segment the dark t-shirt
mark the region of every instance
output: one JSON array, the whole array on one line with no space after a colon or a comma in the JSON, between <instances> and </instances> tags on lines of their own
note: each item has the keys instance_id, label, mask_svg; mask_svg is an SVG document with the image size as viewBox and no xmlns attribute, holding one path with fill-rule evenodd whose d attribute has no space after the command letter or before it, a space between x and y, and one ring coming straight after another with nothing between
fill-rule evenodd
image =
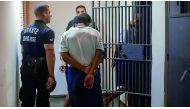
<instances>
[{"instance_id":1,"label":"dark t-shirt","mask_svg":"<svg viewBox=\"0 0 190 109\"><path fill-rule=\"evenodd\" d=\"M21 33L21 37L20 44L22 45L23 49L23 55L28 55L36 57L45 57L46 53L45 51L44 44L53 44L54 42L54 31L47 26L43 21L39 20L35 20L34 23L31 24L25 28L23 30Z\"/></svg>"}]
</instances>

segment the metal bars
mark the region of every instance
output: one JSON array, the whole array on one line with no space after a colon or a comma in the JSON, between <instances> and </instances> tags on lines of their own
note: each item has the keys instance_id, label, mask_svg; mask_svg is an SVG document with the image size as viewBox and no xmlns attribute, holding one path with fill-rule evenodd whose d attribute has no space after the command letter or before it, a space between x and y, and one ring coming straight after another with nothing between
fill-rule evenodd
<instances>
[{"instance_id":1,"label":"metal bars","mask_svg":"<svg viewBox=\"0 0 190 109\"><path fill-rule=\"evenodd\" d=\"M150 106L151 102L150 103L151 93L151 75L152 53L151 31L152 21L152 7L151 2L147 1L132 2L122 1L92 1L92 18L97 25L99 32L100 30L107 54L106 57L103 61L100 66L101 69L102 89L104 97L104 103L108 105L105 106Z\"/></svg>"}]
</instances>

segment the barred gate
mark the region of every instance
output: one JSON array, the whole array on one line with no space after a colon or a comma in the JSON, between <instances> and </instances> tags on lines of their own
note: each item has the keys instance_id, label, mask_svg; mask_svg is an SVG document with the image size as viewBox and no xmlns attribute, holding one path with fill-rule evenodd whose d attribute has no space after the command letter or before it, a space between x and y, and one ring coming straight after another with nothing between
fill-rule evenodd
<instances>
[{"instance_id":1,"label":"barred gate","mask_svg":"<svg viewBox=\"0 0 190 109\"><path fill-rule=\"evenodd\" d=\"M102 87L104 103L105 106L151 106L151 76L152 54L151 28L152 24L152 3L144 1L133 2L121 1L92 1L92 18L95 22L102 36L103 41L106 48L106 52L107 54L105 58L100 66L102 73L101 77L102 81Z\"/></svg>"}]
</instances>

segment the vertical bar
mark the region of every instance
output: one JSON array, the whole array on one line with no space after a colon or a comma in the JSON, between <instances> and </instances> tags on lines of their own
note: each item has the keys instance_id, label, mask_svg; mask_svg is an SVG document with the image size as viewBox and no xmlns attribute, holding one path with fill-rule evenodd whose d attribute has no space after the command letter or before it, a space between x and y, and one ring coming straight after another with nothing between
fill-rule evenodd
<instances>
[{"instance_id":1,"label":"vertical bar","mask_svg":"<svg viewBox=\"0 0 190 109\"><path fill-rule=\"evenodd\" d=\"M138 84L137 78L138 74L137 76L137 61L134 61L134 75L135 81L134 79L135 83L134 82L135 86L135 92L137 92L137 86L138 88L137 82Z\"/></svg>"},{"instance_id":2,"label":"vertical bar","mask_svg":"<svg viewBox=\"0 0 190 109\"><path fill-rule=\"evenodd\" d=\"M133 83L132 88L132 93L134 93L136 92L135 87L136 86L135 83L136 83L135 80L135 61L132 61L132 85ZM135 95L137 94L133 94ZM134 103L133 102L133 104L134 104Z\"/></svg>"},{"instance_id":3,"label":"vertical bar","mask_svg":"<svg viewBox=\"0 0 190 109\"><path fill-rule=\"evenodd\" d=\"M142 72L139 70L141 70L140 67L140 62L138 62L139 66L138 71L139 69L138 77L139 75L139 82L138 80L139 84L138 82L139 88L138 93L140 93L141 84L140 83L140 77ZM136 23L138 19L139 23L138 26L138 29L139 31L142 29L140 25L140 14L136 14ZM141 36L140 32L139 33L138 31L139 37L139 42L141 42L141 40L140 36ZM141 11L141 7L139 5L139 9L138 7L139 11L139 13L141 13L140 9ZM140 100L140 99L139 98L139 100Z\"/></svg>"},{"instance_id":4,"label":"vertical bar","mask_svg":"<svg viewBox=\"0 0 190 109\"><path fill-rule=\"evenodd\" d=\"M145 44L147 44L148 36L148 19L147 14L148 16L147 10L148 6L146 6L145 9L145 13L143 13L143 17L145 17L145 21L144 19L146 25L145 26L145 34L146 32L145 37ZM149 46L145 46L144 50L145 48L145 60L149 59L148 58L148 54L147 50L149 49Z\"/></svg>"},{"instance_id":5,"label":"vertical bar","mask_svg":"<svg viewBox=\"0 0 190 109\"><path fill-rule=\"evenodd\" d=\"M128 39L129 40L127 36L127 1L125 1L125 25L124 23L125 27L124 31L125 35L125 39L123 40L127 40L124 42L128 43Z\"/></svg>"},{"instance_id":6,"label":"vertical bar","mask_svg":"<svg viewBox=\"0 0 190 109\"><path fill-rule=\"evenodd\" d=\"M130 43L132 43L132 40L133 38L130 38L130 36L133 37L133 34L130 34L131 33L131 27L130 27L130 7L128 7L128 26L129 26L129 28L128 28L128 39L130 39ZM131 35L132 35L132 36Z\"/></svg>"},{"instance_id":7,"label":"vertical bar","mask_svg":"<svg viewBox=\"0 0 190 109\"><path fill-rule=\"evenodd\" d=\"M151 94L151 72L152 66L151 68L151 63L149 63L149 67L150 65L149 70L149 77L150 81L149 79L150 83L149 94Z\"/></svg>"},{"instance_id":8,"label":"vertical bar","mask_svg":"<svg viewBox=\"0 0 190 109\"><path fill-rule=\"evenodd\" d=\"M105 60L103 60L102 66L103 64L102 72L103 82L103 86L102 86L104 89L104 84L105 80L103 79L105 79L104 75L105 77L104 73L105 75L104 69L105 69L104 65L105 67ZM103 42L105 43L104 30L104 25L101 26L103 27L101 28L102 30L102 34ZM102 8L102 16L101 14L102 18L102 25L103 23L104 24L104 8Z\"/></svg>"},{"instance_id":9,"label":"vertical bar","mask_svg":"<svg viewBox=\"0 0 190 109\"><path fill-rule=\"evenodd\" d=\"M108 43L109 47L110 47L110 38L111 40L110 34L111 30L110 32L110 8L106 8L108 9L108 41L109 45ZM108 69L109 81L108 79L109 83L109 90L111 89L110 82L111 84L111 80L110 73L111 75L110 71L110 68ZM110 59L111 55L110 52L111 54L110 50L111 48L109 48L109 57ZM109 58L108 61L108 67L110 64L110 60Z\"/></svg>"},{"instance_id":10,"label":"vertical bar","mask_svg":"<svg viewBox=\"0 0 190 109\"><path fill-rule=\"evenodd\" d=\"M98 24L98 28L97 28L99 32L100 30L100 9L102 8L98 8L98 15L99 13L98 18L99 18L98 21L99 21ZM100 7L100 0L98 3L98 7ZM93 25L95 26L97 25ZM95 28L96 28L97 27L95 27Z\"/></svg>"},{"instance_id":11,"label":"vertical bar","mask_svg":"<svg viewBox=\"0 0 190 109\"><path fill-rule=\"evenodd\" d=\"M149 9L148 13L149 11L150 22L149 23L150 27L149 28L149 32L148 37L149 35L149 41L151 42L148 42L152 44L151 38L152 34L151 36L152 31L151 33L152 27L152 6L149 6L148 10ZM149 93L151 96L151 72L152 66L150 62L149 64L149 68L150 66L149 71L149 78L150 80L149 79L150 84ZM150 47L149 51L149 55L151 58L148 58L152 60L152 55L151 56L152 52L151 53L152 49L152 46L148 46ZM151 104L151 101L150 102Z\"/></svg>"},{"instance_id":12,"label":"vertical bar","mask_svg":"<svg viewBox=\"0 0 190 109\"><path fill-rule=\"evenodd\" d=\"M117 45L118 49L117 56L119 56L120 43L118 42L120 42L118 32L119 34L119 22L120 24L119 19L119 8L118 6L116 11L117 13L116 20L117 18L116 22L117 20L116 29L116 30L117 43L119 43ZM116 73L117 73L117 84L121 83L120 82L119 77L120 79L120 70L119 67ZM118 64L119 64L118 66L122 65L120 64L118 63L122 61L121 60L118 60L117 63ZM117 85L116 89L117 91L117 87L118 87ZM118 100L119 102L119 98L118 96ZM119 57L117 57L118 59L119 59ZM118 105L119 107L119 104Z\"/></svg>"},{"instance_id":13,"label":"vertical bar","mask_svg":"<svg viewBox=\"0 0 190 109\"><path fill-rule=\"evenodd\" d=\"M128 74L127 75L128 75L128 78L127 78L127 90L128 92L132 89L130 89L130 85L131 85L129 78L131 78L131 75L130 75L131 74L131 67L130 66L131 66L131 62L130 61L127 61L127 63L128 64L127 67L128 69L127 69ZM128 93L128 96L129 96L129 93ZM128 102L130 102L128 101ZM130 89L130 90L129 89ZM129 100L129 99L128 100Z\"/></svg>"},{"instance_id":14,"label":"vertical bar","mask_svg":"<svg viewBox=\"0 0 190 109\"><path fill-rule=\"evenodd\" d=\"M148 94L152 93L151 92L151 78L150 80L151 76L151 64L149 62L149 90Z\"/></svg>"},{"instance_id":15,"label":"vertical bar","mask_svg":"<svg viewBox=\"0 0 190 109\"><path fill-rule=\"evenodd\" d=\"M142 86L143 81L142 83L143 77L143 71L142 62L139 62L139 76L140 74L139 80L139 84L140 88L139 89L139 93L142 93L143 85Z\"/></svg>"},{"instance_id":16,"label":"vertical bar","mask_svg":"<svg viewBox=\"0 0 190 109\"><path fill-rule=\"evenodd\" d=\"M147 33L151 31L148 31L148 23L149 25L148 20L148 15L149 15L147 11L147 7L148 9L149 7L148 6L144 8L146 8L145 10L146 12L145 11L146 16L145 14L146 22L146 44L148 44L148 37L149 33Z\"/></svg>"},{"instance_id":17,"label":"vertical bar","mask_svg":"<svg viewBox=\"0 0 190 109\"><path fill-rule=\"evenodd\" d=\"M127 63L128 62L124 61L124 67L125 71L124 69L125 74L123 75L125 76L124 83L124 87L125 89L124 88L125 98L125 102L126 100L126 90L127 86L126 88L127 76ZM126 102L125 103L126 105Z\"/></svg>"},{"instance_id":18,"label":"vertical bar","mask_svg":"<svg viewBox=\"0 0 190 109\"><path fill-rule=\"evenodd\" d=\"M135 35L134 31L135 33L134 28L134 26L132 25L132 44L136 43L134 41ZM133 6L131 7L132 13L131 14L132 18L131 21L133 25L134 18L133 13Z\"/></svg>"},{"instance_id":19,"label":"vertical bar","mask_svg":"<svg viewBox=\"0 0 190 109\"><path fill-rule=\"evenodd\" d=\"M146 65L147 68L146 75L147 73L146 78L147 82L146 87L147 85L146 91L147 89L146 94L149 94L149 87L150 87L149 83L150 85L149 80L150 80L149 75L150 74L149 69L149 64L151 64L147 62ZM147 17L148 19L147 14L148 16L147 9L149 7L146 7L146 13L145 11L146 16L146 27L147 31L146 29L146 35L148 35L148 30L147 32L148 28L148 22L147 21L148 21ZM148 52L149 46L146 46L145 49L146 57L146 61L149 57L148 56L149 53ZM146 97L145 101L145 105L148 105L148 97Z\"/></svg>"},{"instance_id":20,"label":"vertical bar","mask_svg":"<svg viewBox=\"0 0 190 109\"><path fill-rule=\"evenodd\" d=\"M150 79L150 63L148 63L148 84L149 82L148 87L148 92L146 93L150 94L150 84L151 86ZM146 105L148 105L148 97L146 97Z\"/></svg>"},{"instance_id":21,"label":"vertical bar","mask_svg":"<svg viewBox=\"0 0 190 109\"><path fill-rule=\"evenodd\" d=\"M118 43L117 38L117 8L113 9L115 10L115 42ZM117 73L119 72L115 71L116 79L116 85L118 81L117 80L118 78ZM117 55L118 57L118 52L115 52L115 58L117 58L118 58ZM116 43L115 48L115 50L118 50L118 45ZM116 62L118 60L115 59L115 66L115 68L117 63ZM117 87L117 85L115 88L116 91Z\"/></svg>"},{"instance_id":22,"label":"vertical bar","mask_svg":"<svg viewBox=\"0 0 190 109\"><path fill-rule=\"evenodd\" d=\"M134 30L135 28L134 32L135 31L134 35L135 33L134 37L135 35L134 39L134 43L137 44L139 43L138 36L139 38L139 29L138 31L139 27L135 26ZM137 7L133 6L133 14L132 12L133 16L133 21L135 19L136 20L137 19L136 15L137 17L136 8Z\"/></svg>"},{"instance_id":23,"label":"vertical bar","mask_svg":"<svg viewBox=\"0 0 190 109\"><path fill-rule=\"evenodd\" d=\"M123 7L120 7L121 10L121 31L120 32L122 33L120 35L122 35L121 39L122 38L122 43L127 43L125 42L126 40L124 40L124 35L123 35L124 30L123 30L123 23L124 21L123 21L124 19L123 19ZM125 82L126 77L125 77L126 70L125 70L125 61L122 62L122 74L121 74L121 77L122 79L121 80L122 80L121 83L123 85L123 83ZM124 79L123 79L124 76ZM123 45L122 45L123 46ZM123 88L122 88L123 89ZM123 91L123 90L122 91Z\"/></svg>"},{"instance_id":24,"label":"vertical bar","mask_svg":"<svg viewBox=\"0 0 190 109\"><path fill-rule=\"evenodd\" d=\"M118 3L118 18L119 16L118 21L118 32L119 42L121 42L120 37L121 39L120 34L120 0Z\"/></svg>"},{"instance_id":25,"label":"vertical bar","mask_svg":"<svg viewBox=\"0 0 190 109\"><path fill-rule=\"evenodd\" d=\"M127 72L128 66L127 67L128 64L126 60L125 63L125 85L124 83L125 91L125 103L127 106L127 102L126 101L128 100L126 95L128 95L127 90L129 88L127 88L128 74L130 72ZM126 8L127 4L127 1L125 1L125 9L124 7L125 11L125 27L124 31L125 35L124 34L125 38L124 36L125 40L124 38L126 44L128 42L127 38L126 34L127 35L126 31L127 29L127 6Z\"/></svg>"},{"instance_id":26,"label":"vertical bar","mask_svg":"<svg viewBox=\"0 0 190 109\"><path fill-rule=\"evenodd\" d=\"M149 63L149 94L151 94L151 63Z\"/></svg>"},{"instance_id":27,"label":"vertical bar","mask_svg":"<svg viewBox=\"0 0 190 109\"><path fill-rule=\"evenodd\" d=\"M131 84L132 76L132 65L131 61L127 61L128 65L128 85L127 83L128 87L127 85L128 89L127 87L128 91L129 91L131 92L132 88L132 82ZM133 43L132 42L132 40L133 34L129 34L131 33L130 20L130 13L131 15L130 11L130 7L129 6L127 7L128 13L128 34L127 32L128 36L127 34L128 38L128 43ZM128 95L129 97L129 93L131 97L131 95L129 92ZM130 100L132 99L127 99ZM132 101L127 101L130 102ZM132 36L131 37L131 35L132 35ZM130 41L131 42L129 42L129 41ZM129 90L129 89L130 89L131 90Z\"/></svg>"},{"instance_id":28,"label":"vertical bar","mask_svg":"<svg viewBox=\"0 0 190 109\"><path fill-rule=\"evenodd\" d=\"M123 28L123 19L124 21L123 16L123 7L121 7L121 26L122 38L122 42L127 43L123 41L126 41L124 40L123 31L124 33Z\"/></svg>"},{"instance_id":29,"label":"vertical bar","mask_svg":"<svg viewBox=\"0 0 190 109\"><path fill-rule=\"evenodd\" d=\"M105 25L106 23L105 28L105 38L107 44L107 8L105 8ZM107 70L108 66L107 65L108 65L107 61L109 60L107 59L106 58L106 94L107 92L107 83L108 85L107 76L108 78L107 73L108 73ZM107 1L105 1L105 7L107 7ZM107 46L107 45L106 44L106 46Z\"/></svg>"},{"instance_id":30,"label":"vertical bar","mask_svg":"<svg viewBox=\"0 0 190 109\"><path fill-rule=\"evenodd\" d=\"M148 94L148 89L149 91L148 84L149 84L148 81L149 83L148 78L149 80L148 73L149 73L148 68L149 70L148 64L150 63L146 62L146 70L145 75L146 73L145 82L146 86L145 84L145 89L146 91L144 93ZM147 56L148 52L147 54L147 48L149 48L149 46L145 46L145 59L147 60L148 57ZM145 100L145 104L147 105L147 97ZM147 30L147 23L149 22L146 22L146 32ZM144 18L144 14L143 12L143 16ZM146 14L147 14L147 13L146 12ZM147 36L146 35L146 37L147 37Z\"/></svg>"},{"instance_id":31,"label":"vertical bar","mask_svg":"<svg viewBox=\"0 0 190 109\"><path fill-rule=\"evenodd\" d=\"M143 41L142 44L146 44L146 37L147 39L146 34L145 30L146 32L146 26L144 25L148 22L145 22L146 20L145 16L144 18L145 14L144 11L146 7L143 6L142 9L142 15L141 13L142 19L142 24L141 22L142 27L142 31L141 34L142 32L142 37Z\"/></svg>"},{"instance_id":32,"label":"vertical bar","mask_svg":"<svg viewBox=\"0 0 190 109\"><path fill-rule=\"evenodd\" d=\"M144 88L145 90L144 85L144 77L145 79L144 72L145 72L144 69L145 71L144 67L144 63L142 61L141 65L142 69L142 82L141 87L142 85L141 93L144 93Z\"/></svg>"},{"instance_id":33,"label":"vertical bar","mask_svg":"<svg viewBox=\"0 0 190 109\"><path fill-rule=\"evenodd\" d=\"M150 18L150 25L149 32L150 30L149 36L149 40L150 42L148 43L152 44L152 34L151 36L152 30L152 2L150 8L149 6L150 10L149 8ZM149 51L149 53L151 57L150 59L152 60L152 46L149 47L151 47ZM151 81L151 74L152 64L150 62L150 83ZM150 95L151 93L151 84L150 86ZM151 105L151 100L150 103Z\"/></svg>"},{"instance_id":34,"label":"vertical bar","mask_svg":"<svg viewBox=\"0 0 190 109\"><path fill-rule=\"evenodd\" d=\"M152 33L151 35L152 31L152 14L151 16L152 12L152 7L148 7L151 9L149 9L150 17L149 15L150 19L150 23L149 27L150 25L149 32L150 32L149 35L149 44L152 45ZM150 48L149 52L150 58L148 58L152 60L152 46L150 46Z\"/></svg>"},{"instance_id":35,"label":"vertical bar","mask_svg":"<svg viewBox=\"0 0 190 109\"><path fill-rule=\"evenodd\" d=\"M148 86L147 88L148 84L148 79L147 81L148 77L148 63L147 62L145 63L146 67L146 73L145 71L146 78L145 79L146 83L145 87L146 85L145 89L146 89L145 93L147 94L148 90Z\"/></svg>"},{"instance_id":36,"label":"vertical bar","mask_svg":"<svg viewBox=\"0 0 190 109\"><path fill-rule=\"evenodd\" d=\"M135 19L134 14L134 7L136 7L132 5L130 8L131 8L131 16L130 21L132 32L132 37L131 41L132 39L132 44L135 44L135 40L137 36L134 35L136 35L135 30L136 27L134 25L134 17ZM132 3L134 3L133 1Z\"/></svg>"},{"instance_id":37,"label":"vertical bar","mask_svg":"<svg viewBox=\"0 0 190 109\"><path fill-rule=\"evenodd\" d=\"M92 21L94 21L94 1L92 1Z\"/></svg>"},{"instance_id":38,"label":"vertical bar","mask_svg":"<svg viewBox=\"0 0 190 109\"><path fill-rule=\"evenodd\" d=\"M140 86L141 81L140 83L141 79L141 71L140 62L138 62L138 93L140 93L141 85Z\"/></svg>"},{"instance_id":39,"label":"vertical bar","mask_svg":"<svg viewBox=\"0 0 190 109\"><path fill-rule=\"evenodd\" d=\"M134 91L134 61L131 61L132 65L131 68L132 66L131 74L132 72L131 76L132 75L131 79L132 85L132 91Z\"/></svg>"},{"instance_id":40,"label":"vertical bar","mask_svg":"<svg viewBox=\"0 0 190 109\"><path fill-rule=\"evenodd\" d=\"M95 22L97 22L97 12L98 8L95 8Z\"/></svg>"},{"instance_id":41,"label":"vertical bar","mask_svg":"<svg viewBox=\"0 0 190 109\"><path fill-rule=\"evenodd\" d=\"M108 16L109 14L108 23L108 31L109 35L107 36L109 36L108 41L109 45L111 42L111 34L110 36L111 30L111 26L110 28L111 24L110 26L111 22L110 12L110 8L106 8L108 9Z\"/></svg>"},{"instance_id":42,"label":"vertical bar","mask_svg":"<svg viewBox=\"0 0 190 109\"><path fill-rule=\"evenodd\" d=\"M118 28L118 23L119 25L118 18L119 12L118 11L118 7L116 7L115 10L116 14L115 12L116 15L115 20L116 21L115 24L115 29L116 41L117 45L116 43L117 51L119 50L119 40L118 31L119 33ZM117 79L116 83L117 82L116 84L120 83L119 82L119 74L120 70L118 70L116 71L117 75L116 73L116 81ZM118 55L119 57L119 52L117 52L116 56L117 55L116 59L117 58L119 58ZM119 61L118 59L116 64L118 64L118 60ZM117 86L116 89L117 91ZM116 107L116 104L115 105Z\"/></svg>"},{"instance_id":43,"label":"vertical bar","mask_svg":"<svg viewBox=\"0 0 190 109\"><path fill-rule=\"evenodd\" d=\"M113 94L113 89L114 91L113 87L114 87L113 83L114 85L113 81L114 83L113 73L113 69L112 65L113 64L113 60L112 60L112 64L111 64L112 70L112 90L111 94ZM113 18L114 20L114 16L113 5L113 0L112 2L112 22L114 21ZM113 22L112 24L112 44L113 42ZM112 46L112 58L114 56L113 47L113 43ZM113 101L112 103L112 108L113 106Z\"/></svg>"},{"instance_id":44,"label":"vertical bar","mask_svg":"<svg viewBox=\"0 0 190 109\"><path fill-rule=\"evenodd\" d=\"M139 19L138 29L139 39L140 39L138 43L141 44L142 44L143 36L141 32L141 28L143 28L142 25L141 21L142 22L144 22L140 20L142 20L141 17L142 19L141 14L141 8L139 4L139 12L137 16Z\"/></svg>"},{"instance_id":45,"label":"vertical bar","mask_svg":"<svg viewBox=\"0 0 190 109\"><path fill-rule=\"evenodd\" d=\"M149 35L149 44L153 45L152 44L152 33L151 35L152 31L152 6L149 7L149 11L150 17L149 15L150 19L150 23L149 27L150 25L149 32L150 32ZM152 60L152 46L150 46L149 54L150 58L148 58Z\"/></svg>"}]
</instances>

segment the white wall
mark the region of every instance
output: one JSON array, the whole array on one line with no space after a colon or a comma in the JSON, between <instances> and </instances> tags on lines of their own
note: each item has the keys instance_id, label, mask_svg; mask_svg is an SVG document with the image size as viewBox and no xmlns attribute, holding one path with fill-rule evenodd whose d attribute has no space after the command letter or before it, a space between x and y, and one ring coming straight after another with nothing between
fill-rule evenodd
<instances>
[{"instance_id":1,"label":"white wall","mask_svg":"<svg viewBox=\"0 0 190 109\"><path fill-rule=\"evenodd\" d=\"M16 60L17 48L18 40L20 36L21 26L21 2L4 2L0 1L0 10L1 16L0 25L1 25L0 32L0 45L1 43L0 52L1 50L0 57L0 96L0 106L16 106L16 98L17 100L16 91ZM152 106L164 106L164 80L165 46L165 18L165 2L153 2L153 7L152 11L153 21L152 40L153 46L152 50L153 54L152 75ZM75 7L80 4L85 5L89 14L91 14L91 2L78 2L65 1L61 2L44 2L49 4L52 10L53 18L52 16L52 21L49 25L53 30L54 28L56 35L55 44L57 60L56 58L56 68L55 70L56 78L58 81L58 86L53 94L63 94L67 93L66 88L65 76L59 72L58 67L60 63L58 55L58 50L60 37L63 32L64 31L69 20L75 16ZM30 2L30 19L32 22L34 18L33 13L34 6L40 2Z\"/></svg>"},{"instance_id":2,"label":"white wall","mask_svg":"<svg viewBox=\"0 0 190 109\"><path fill-rule=\"evenodd\" d=\"M152 41L153 45L152 52L153 57L152 68L152 106L164 106L164 78L165 48L165 10L166 10L165 6L165 2L153 2L152 16L153 21L152 22L153 26L152 35ZM30 21L32 22L35 18L33 12L34 7L38 4L41 3L45 3L49 5L52 11L52 15L53 15L51 23L49 25L51 28L55 30L55 34L56 36L55 41L56 61L56 65L55 69L56 79L58 80L58 84L57 87L53 93L52 92L53 95L66 94L67 92L66 88L65 75L60 73L61 72L57 69L61 63L59 59L58 51L60 38L62 33L64 32L68 22L71 19L75 16L75 7L80 4L86 5L88 13L91 15L91 2L89 1L83 1L79 2L73 1L51 2L39 2L34 1L36 2L30 2Z\"/></svg>"},{"instance_id":3,"label":"white wall","mask_svg":"<svg viewBox=\"0 0 190 109\"><path fill-rule=\"evenodd\" d=\"M65 74L61 73L59 70L59 66L61 65L61 61L60 61L58 52L60 40L62 33L64 32L69 21L75 17L75 10L76 6L80 5L80 4L85 6L87 9L88 14L92 15L91 14L91 6L92 6L90 1L60 1L48 2L32 1L34 2L30 2L30 8L29 6L30 11L29 12L30 18L30 22L34 22L32 21L36 18L35 17L33 13L34 13L33 11L36 5L41 4L48 4L50 7L51 11L53 18L52 16L51 23L47 25L55 31L55 46L56 58L55 71L55 75L57 82L57 86L55 90L50 94L55 95L60 95L67 94L67 86L65 78Z\"/></svg>"},{"instance_id":4,"label":"white wall","mask_svg":"<svg viewBox=\"0 0 190 109\"><path fill-rule=\"evenodd\" d=\"M1 15L0 26L1 24L0 33L0 45L1 43L0 52L1 52L0 55L0 106L16 106L17 93L16 88L16 68L17 48L17 41L20 35L21 27L21 15L20 17L21 11L21 2L2 2L1 0L0 5L0 11Z\"/></svg>"},{"instance_id":5,"label":"white wall","mask_svg":"<svg viewBox=\"0 0 190 109\"><path fill-rule=\"evenodd\" d=\"M165 51L166 43L165 45L166 29L166 22L167 24L165 17L166 19L166 2L162 1L163 2L153 1L152 4L152 54L153 58L152 63L152 88L151 92L152 96L151 103L152 106L164 106L164 81L165 57Z\"/></svg>"}]
</instances>

